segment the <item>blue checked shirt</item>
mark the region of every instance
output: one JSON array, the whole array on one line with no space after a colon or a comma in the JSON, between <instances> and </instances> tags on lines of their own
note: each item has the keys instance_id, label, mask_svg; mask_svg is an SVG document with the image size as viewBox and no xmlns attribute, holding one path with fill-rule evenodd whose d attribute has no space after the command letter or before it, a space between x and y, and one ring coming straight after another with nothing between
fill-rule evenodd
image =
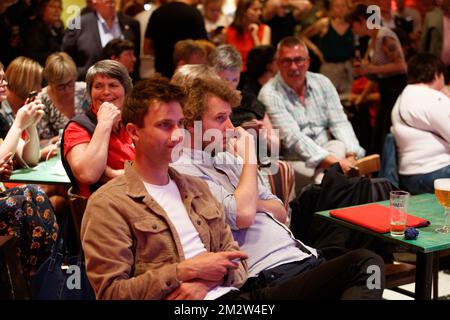
<instances>
[{"instance_id":1,"label":"blue checked shirt","mask_svg":"<svg viewBox=\"0 0 450 320\"><path fill-rule=\"evenodd\" d=\"M286 158L305 161L307 166L315 168L330 154L322 146L330 140L330 133L335 139L344 143L346 147L346 153L354 152L358 157L364 156L365 150L361 148L351 125L344 112L336 89L328 78L320 74L307 72L306 77L307 90L305 96L305 104L301 103L297 94L282 79L279 73L272 79L264 85L259 94L258 98L266 107L266 111L274 127L279 130L280 137L283 148L287 149Z\"/></svg>"},{"instance_id":2,"label":"blue checked shirt","mask_svg":"<svg viewBox=\"0 0 450 320\"><path fill-rule=\"evenodd\" d=\"M180 158L170 166L181 173L199 177L207 183L211 192L219 202L223 204L226 220L232 231L234 239L238 242L241 250L250 254L247 262L249 277L255 277L262 271L284 264L309 258L313 255L317 257L317 250L302 243L294 237L291 231L275 219L271 213L261 212L256 212L254 224L242 230L237 227L237 206L234 193L239 183L242 171L242 161L227 152L222 152L213 157L206 152L201 150L185 148ZM259 200L280 200L263 185L258 183ZM310 253L303 252L299 247L305 247Z\"/></svg>"}]
</instances>

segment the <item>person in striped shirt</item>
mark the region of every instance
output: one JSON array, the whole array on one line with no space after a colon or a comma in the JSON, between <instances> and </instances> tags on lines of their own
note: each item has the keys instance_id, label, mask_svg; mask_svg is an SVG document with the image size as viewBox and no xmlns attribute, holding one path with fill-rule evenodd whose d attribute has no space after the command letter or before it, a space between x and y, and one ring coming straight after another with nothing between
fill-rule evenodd
<instances>
[{"instance_id":1,"label":"person in striped shirt","mask_svg":"<svg viewBox=\"0 0 450 320\"><path fill-rule=\"evenodd\" d=\"M352 127L345 114L337 92L331 81L323 75L307 71L309 67L310 61L308 50L304 42L296 37L286 37L279 43L276 57L279 73L264 85L259 94L258 99L265 104L267 113L275 129L279 130L281 145L280 155L286 160L290 161L295 171L296 195L300 192L303 186L313 182L320 183L323 176L323 170L334 163L339 162L344 172L348 172L353 168L357 158L364 156L365 150L360 146Z\"/></svg>"}]
</instances>

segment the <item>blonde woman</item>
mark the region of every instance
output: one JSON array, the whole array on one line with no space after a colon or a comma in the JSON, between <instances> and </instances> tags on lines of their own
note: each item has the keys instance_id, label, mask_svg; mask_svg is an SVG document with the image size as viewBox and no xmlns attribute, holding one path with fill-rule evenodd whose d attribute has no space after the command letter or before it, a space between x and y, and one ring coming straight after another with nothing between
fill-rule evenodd
<instances>
[{"instance_id":1,"label":"blonde woman","mask_svg":"<svg viewBox=\"0 0 450 320\"><path fill-rule=\"evenodd\" d=\"M18 57L12 61L5 73L3 71L3 66L0 64L0 101L1 105L0 112L0 117L2 133L2 138L6 140L0 147L0 157L5 161L14 154L19 166L35 166L39 161L40 156L39 147L39 140L36 125L43 115L43 106L40 100L29 97L29 93L40 89L42 67L36 62L30 59L23 57Z\"/></svg>"},{"instance_id":2,"label":"blonde woman","mask_svg":"<svg viewBox=\"0 0 450 320\"><path fill-rule=\"evenodd\" d=\"M20 271L24 277L28 281L41 264L48 256L55 240L58 228L53 210L47 197L43 190L34 185L25 185L5 190L0 193L0 236L14 236L17 240L17 253L21 261ZM6 101L8 91L2 64L0 62L0 102L3 106L0 110L1 129L9 128L0 140L0 180L7 180L13 170L12 157L16 155L25 160L28 165L33 165L37 163L39 158L39 146L37 135L36 124L43 114L42 105L37 99L28 103L18 109L10 127L4 116L3 102ZM29 142L25 143L22 138L24 131Z\"/></svg>"},{"instance_id":3,"label":"blonde woman","mask_svg":"<svg viewBox=\"0 0 450 320\"><path fill-rule=\"evenodd\" d=\"M35 96L41 88L42 76L42 68L37 62L25 57L18 57L11 62L6 71L6 78L8 83L0 111L0 119L2 119L2 128L8 130L3 145L10 146L8 151L14 152L15 145L17 145L14 159L16 166L36 166L40 160L44 160L57 154L56 148L52 145L40 149L39 137L38 135L37 124L44 114L44 106L40 100ZM45 185L40 186L50 198L53 206L58 213L64 206L64 198L66 192L56 186Z\"/></svg>"},{"instance_id":4,"label":"blonde woman","mask_svg":"<svg viewBox=\"0 0 450 320\"><path fill-rule=\"evenodd\" d=\"M70 56L63 52L56 52L48 57L43 71L43 75L48 84L40 93L38 97L44 105L45 114L42 118L38 125L39 136L41 140L57 139L60 130L63 130L68 121L76 115L82 114L88 109L90 101L86 92L86 86L85 82L76 81L77 77L76 65Z\"/></svg>"}]
</instances>

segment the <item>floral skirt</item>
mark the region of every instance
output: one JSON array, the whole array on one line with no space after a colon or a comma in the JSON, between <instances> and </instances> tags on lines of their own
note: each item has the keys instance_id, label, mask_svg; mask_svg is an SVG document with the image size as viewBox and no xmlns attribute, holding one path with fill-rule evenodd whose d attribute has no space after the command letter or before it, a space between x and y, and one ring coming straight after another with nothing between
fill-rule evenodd
<instances>
[{"instance_id":1,"label":"floral skirt","mask_svg":"<svg viewBox=\"0 0 450 320\"><path fill-rule=\"evenodd\" d=\"M17 253L20 258L22 266L22 272L25 278L29 279L34 274L41 263L50 255L52 247L57 238L58 226L52 206L45 192L36 185L25 185L12 188L0 193L0 236L10 235L18 238Z\"/></svg>"}]
</instances>

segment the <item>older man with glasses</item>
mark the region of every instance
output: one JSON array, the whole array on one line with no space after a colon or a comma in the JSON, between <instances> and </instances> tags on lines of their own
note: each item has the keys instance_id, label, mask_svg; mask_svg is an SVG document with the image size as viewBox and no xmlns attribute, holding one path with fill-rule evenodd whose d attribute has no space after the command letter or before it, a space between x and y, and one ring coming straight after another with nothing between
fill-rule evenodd
<instances>
[{"instance_id":1,"label":"older man with glasses","mask_svg":"<svg viewBox=\"0 0 450 320\"><path fill-rule=\"evenodd\" d=\"M266 106L266 111L269 116L274 127L279 130L282 147L281 154L286 160L290 160L295 170L296 193L298 194L304 186L311 182L320 183L323 176L323 170L338 161L345 173L352 169L358 157L364 156L365 152L360 146L352 127L343 110L337 91L329 79L322 75L307 71L309 67L310 61L308 50L303 41L295 37L286 37L278 45L276 60L279 70L276 76L263 86L258 97Z\"/></svg>"}]
</instances>

